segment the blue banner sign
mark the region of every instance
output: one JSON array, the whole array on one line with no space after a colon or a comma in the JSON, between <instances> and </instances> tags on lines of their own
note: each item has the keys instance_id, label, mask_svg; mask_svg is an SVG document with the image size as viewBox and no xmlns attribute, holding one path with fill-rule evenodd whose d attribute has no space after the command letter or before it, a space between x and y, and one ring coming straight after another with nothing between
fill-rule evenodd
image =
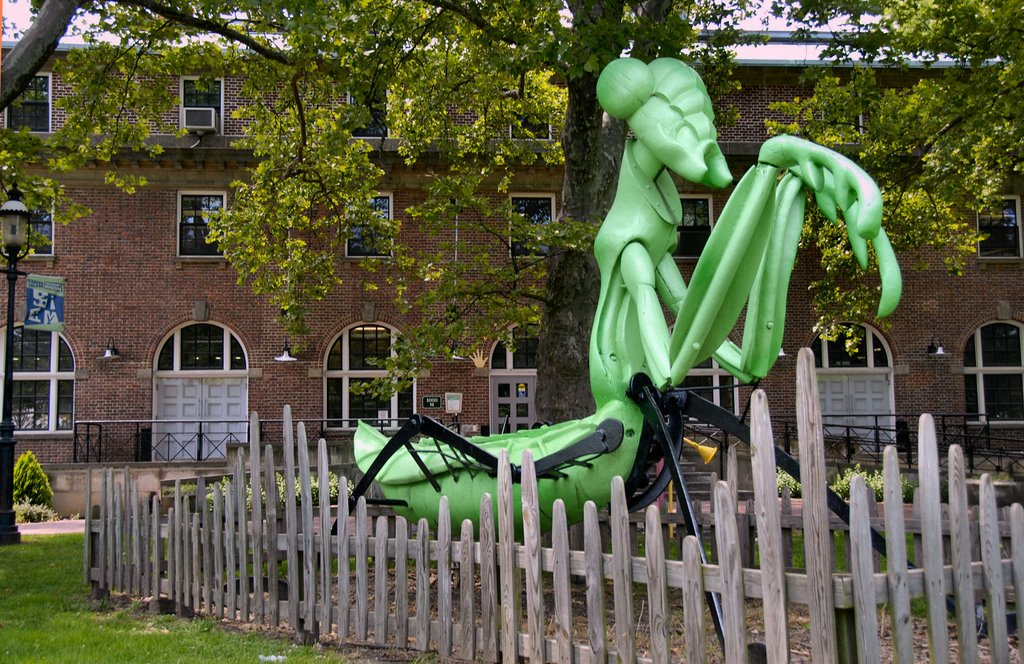
<instances>
[{"instance_id":1,"label":"blue banner sign","mask_svg":"<svg viewBox=\"0 0 1024 664\"><path fill-rule=\"evenodd\" d=\"M24 328L63 332L65 280L63 277L44 276L30 274L27 278L26 297L27 301L26 314L24 324Z\"/></svg>"}]
</instances>

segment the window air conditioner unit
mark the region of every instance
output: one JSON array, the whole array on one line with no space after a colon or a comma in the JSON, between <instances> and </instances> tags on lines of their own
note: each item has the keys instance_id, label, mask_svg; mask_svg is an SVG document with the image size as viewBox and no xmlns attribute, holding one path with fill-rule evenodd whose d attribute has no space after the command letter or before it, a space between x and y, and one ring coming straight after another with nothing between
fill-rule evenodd
<instances>
[{"instance_id":1,"label":"window air conditioner unit","mask_svg":"<svg viewBox=\"0 0 1024 664\"><path fill-rule=\"evenodd\" d=\"M217 129L217 116L216 109L211 107L198 107L194 108L184 108L184 128L191 132L200 134L215 133Z\"/></svg>"}]
</instances>

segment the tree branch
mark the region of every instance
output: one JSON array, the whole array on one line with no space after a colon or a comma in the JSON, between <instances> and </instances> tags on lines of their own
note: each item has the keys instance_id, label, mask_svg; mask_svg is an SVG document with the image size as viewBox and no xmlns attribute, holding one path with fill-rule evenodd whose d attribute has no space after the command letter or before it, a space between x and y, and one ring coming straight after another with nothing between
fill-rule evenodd
<instances>
[{"instance_id":1,"label":"tree branch","mask_svg":"<svg viewBox=\"0 0 1024 664\"><path fill-rule=\"evenodd\" d=\"M478 11L476 7L469 3L456 2L448 0L424 0L426 4L455 14L464 18L492 39L511 45L518 45L518 41L512 37L501 32L488 22L484 16Z\"/></svg>"},{"instance_id":2,"label":"tree branch","mask_svg":"<svg viewBox=\"0 0 1024 664\"><path fill-rule=\"evenodd\" d=\"M149 0L119 0L119 4L145 10L182 25L195 28L217 34L229 40L245 46L257 54L269 60L287 65L292 64L291 60L285 52L275 49L245 33L230 27L227 23L186 13L173 7Z\"/></svg>"},{"instance_id":3,"label":"tree branch","mask_svg":"<svg viewBox=\"0 0 1024 664\"><path fill-rule=\"evenodd\" d=\"M2 86L0 86L0 109L6 109L25 89L34 76L43 66L56 49L60 38L64 36L76 12L84 4L75 0L46 0L42 5L37 16L23 36L2 61Z\"/></svg>"}]
</instances>

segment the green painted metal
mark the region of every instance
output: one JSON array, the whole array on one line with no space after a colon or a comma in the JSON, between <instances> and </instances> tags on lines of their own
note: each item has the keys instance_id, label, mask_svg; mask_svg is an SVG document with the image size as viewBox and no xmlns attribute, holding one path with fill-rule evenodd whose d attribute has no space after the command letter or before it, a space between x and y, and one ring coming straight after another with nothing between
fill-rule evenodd
<instances>
[{"instance_id":1,"label":"green painted metal","mask_svg":"<svg viewBox=\"0 0 1024 664\"><path fill-rule=\"evenodd\" d=\"M635 136L626 143L615 199L595 239L595 255L601 271L600 297L590 340L590 381L598 412L590 417L533 430L471 439L495 455L504 449L516 464L528 449L536 460L575 443L609 417L622 421L626 433L622 445L587 466L569 467L561 478L539 482L543 526L549 523L552 502L563 499L569 523L581 521L585 501L608 504L612 476L628 476L636 459L643 419L639 409L625 394L630 377L644 371L661 389L680 385L690 370L710 357L744 382L765 376L778 357L784 330L787 291L804 219L806 192L812 192L823 213L836 224L841 209L852 249L861 266L867 268L868 246L873 247L881 278L880 317L891 313L901 297L901 277L898 263L881 223L882 199L876 184L854 162L824 147L790 136L777 136L763 143L758 162L741 178L718 219L687 286L673 256L683 215L673 175L719 189L734 181L719 146L710 99L701 78L683 62L665 58L648 63L624 57L607 65L597 84L598 99L609 115L626 121ZM436 519L439 497L408 454L395 455L377 476L386 497L407 501L406 517ZM453 520L478 519L480 496L486 491L496 496L496 480L484 473L448 468L441 458L428 452L425 459L448 498ZM362 422L355 434L355 459L365 472L388 438ZM746 318L740 345L728 339L745 306ZM415 444L422 451L434 448L431 440ZM665 318L664 307L676 317L671 328Z\"/></svg>"}]
</instances>

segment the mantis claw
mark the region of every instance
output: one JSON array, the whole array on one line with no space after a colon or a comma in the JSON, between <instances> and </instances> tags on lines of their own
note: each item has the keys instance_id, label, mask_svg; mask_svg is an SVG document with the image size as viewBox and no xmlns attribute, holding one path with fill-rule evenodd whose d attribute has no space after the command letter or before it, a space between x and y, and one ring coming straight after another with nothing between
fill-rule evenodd
<instances>
[{"instance_id":1,"label":"mantis claw","mask_svg":"<svg viewBox=\"0 0 1024 664\"><path fill-rule=\"evenodd\" d=\"M834 224L838 222L838 211L837 204L833 196L826 189L814 190L816 202L819 208L826 217Z\"/></svg>"}]
</instances>

